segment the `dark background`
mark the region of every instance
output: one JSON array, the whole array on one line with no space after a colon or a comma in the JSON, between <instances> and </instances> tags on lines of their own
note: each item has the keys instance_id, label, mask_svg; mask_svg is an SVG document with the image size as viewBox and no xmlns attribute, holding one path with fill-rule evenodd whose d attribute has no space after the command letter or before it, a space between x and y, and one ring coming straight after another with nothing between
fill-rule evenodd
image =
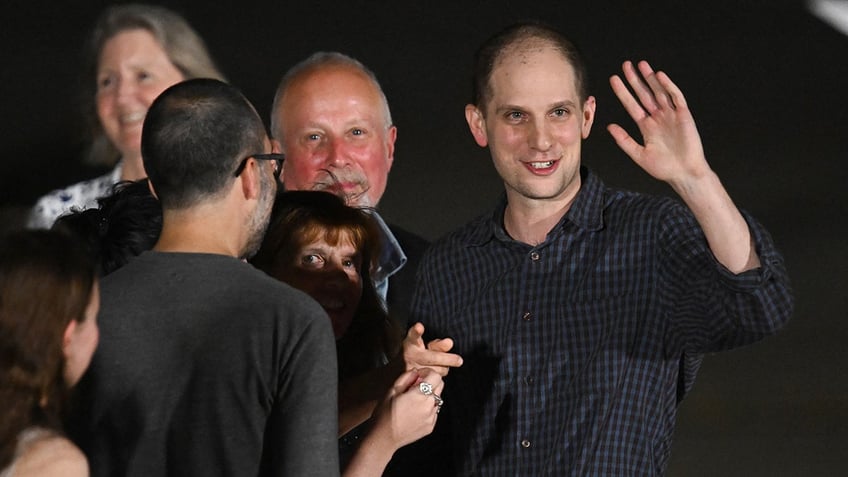
<instances>
[{"instance_id":1,"label":"dark background","mask_svg":"<svg viewBox=\"0 0 848 477\"><path fill-rule=\"evenodd\" d=\"M266 120L278 79L288 67L317 50L339 50L358 58L376 72L388 97L399 133L395 161L381 209L388 219L433 239L489 208L502 189L486 151L475 146L464 122L463 109L469 94L472 51L492 32L518 19L537 18L548 21L574 38L589 60L591 91L598 103L594 132L584 146L584 161L612 185L666 195L671 189L650 179L616 147L603 127L617 121L633 133L637 132L606 83L624 59L647 59L657 68L665 70L682 89L695 116L710 161L739 206L749 210L769 228L785 255L798 302L794 319L781 334L751 347L707 357L692 395L682 404L669 475L836 475L848 469L848 383L845 352L848 333L845 272L848 268L846 233L848 92L848 38L809 13L801 1L641 2L470 1L438 2L313 2L208 0L170 2L202 34L222 70L253 102ZM13 226L26 208L41 194L98 172L81 164L80 101L77 95L82 43L104 2L13 2L4 3L0 20L0 219L5 227Z\"/></svg>"}]
</instances>

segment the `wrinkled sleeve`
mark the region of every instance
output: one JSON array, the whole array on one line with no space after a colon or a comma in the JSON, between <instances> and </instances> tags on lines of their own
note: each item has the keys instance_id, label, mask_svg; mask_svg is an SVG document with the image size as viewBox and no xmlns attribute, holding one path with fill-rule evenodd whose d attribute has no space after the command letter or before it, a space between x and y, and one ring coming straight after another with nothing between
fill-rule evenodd
<instances>
[{"instance_id":1,"label":"wrinkled sleeve","mask_svg":"<svg viewBox=\"0 0 848 477\"><path fill-rule=\"evenodd\" d=\"M729 271L715 259L698 224L688 210L681 206L672 211L665 220L661 236L663 258L661 264L662 289L667 290L667 298L673 305L668 308L666 344L671 351L698 354L729 349L753 343L775 333L785 325L791 317L794 302L784 261L768 232L750 214L742 213L748 224L753 242L761 263L760 267L738 274Z\"/></svg>"}]
</instances>

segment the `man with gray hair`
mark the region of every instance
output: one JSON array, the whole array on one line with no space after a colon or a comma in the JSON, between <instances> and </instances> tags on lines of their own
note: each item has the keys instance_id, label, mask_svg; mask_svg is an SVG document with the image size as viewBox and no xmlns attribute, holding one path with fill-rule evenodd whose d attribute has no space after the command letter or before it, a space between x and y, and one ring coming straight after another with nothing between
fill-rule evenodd
<instances>
[{"instance_id":1,"label":"man with gray hair","mask_svg":"<svg viewBox=\"0 0 848 477\"><path fill-rule=\"evenodd\" d=\"M271 113L271 129L274 143L287 155L282 174L283 183L288 190L326 190L345 197L350 205L375 209L385 191L389 172L393 163L397 128L393 123L386 98L373 72L355 59L337 52L318 52L294 66L285 74L277 90ZM373 274L378 290L385 299L393 315L404 325L414 285L414 277L418 262L428 244L425 239L394 225L388 226L377 213L372 211L383 232L383 245L378 267Z\"/></svg>"},{"instance_id":2,"label":"man with gray hair","mask_svg":"<svg viewBox=\"0 0 848 477\"><path fill-rule=\"evenodd\" d=\"M215 79L195 79L172 86L156 99L146 115L142 136L142 152L151 187L163 207L163 228L156 246L102 280L101 344L81 385L83 413L73 432L91 462L92 475L338 475L337 448L337 382L334 340L329 321L320 306L304 294L268 276L241 260L256 252L268 221L283 156L273 154L262 120L240 91Z\"/></svg>"},{"instance_id":3,"label":"man with gray hair","mask_svg":"<svg viewBox=\"0 0 848 477\"><path fill-rule=\"evenodd\" d=\"M287 190L327 190L345 198L350 205L369 208L382 232L380 257L372 275L377 289L386 301L391 316L405 329L408 324L408 311L415 284L415 274L421 257L429 244L426 240L397 226L387 225L375 210L386 188L388 176L393 162L397 129L392 120L387 100L373 72L355 59L337 52L318 52L294 66L283 77L276 93L271 114L271 127L274 145L287 156L281 177ZM432 341L426 347L422 338L424 327L417 323L410 328L403 345L402 358L406 369L431 367L444 377L450 368L460 366L462 361L458 355L449 353L453 342L449 339ZM419 466L415 462L425 454L413 447L399 450L384 475L403 475ZM373 395L342 389L340 393L340 414L352 409L373 409ZM371 390L376 395L382 395L382 390Z\"/></svg>"}]
</instances>

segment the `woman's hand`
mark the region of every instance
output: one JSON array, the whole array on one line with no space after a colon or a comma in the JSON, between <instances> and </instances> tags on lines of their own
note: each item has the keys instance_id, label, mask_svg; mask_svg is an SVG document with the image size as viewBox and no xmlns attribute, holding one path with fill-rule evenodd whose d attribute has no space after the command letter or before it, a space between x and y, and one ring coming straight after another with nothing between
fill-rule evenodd
<instances>
[{"instance_id":1,"label":"woman's hand","mask_svg":"<svg viewBox=\"0 0 848 477\"><path fill-rule=\"evenodd\" d=\"M396 450L429 434L433 431L442 402L440 396L444 386L441 376L432 369L425 368L412 370L404 373L396 380L384 399L376 408L372 418L372 426L344 473L345 477L380 475ZM425 382L430 386L421 386Z\"/></svg>"}]
</instances>

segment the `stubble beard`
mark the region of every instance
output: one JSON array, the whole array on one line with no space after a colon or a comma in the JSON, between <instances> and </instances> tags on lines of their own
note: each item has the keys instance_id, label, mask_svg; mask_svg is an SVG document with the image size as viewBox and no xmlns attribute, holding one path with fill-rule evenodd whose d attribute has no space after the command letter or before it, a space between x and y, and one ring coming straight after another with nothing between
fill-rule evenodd
<instances>
[{"instance_id":1,"label":"stubble beard","mask_svg":"<svg viewBox=\"0 0 848 477\"><path fill-rule=\"evenodd\" d=\"M247 226L249 231L248 239L241 254L241 258L249 258L256 254L260 247L269 223L271 211L273 206L274 188L273 180L267 171L261 172L261 188L258 203L253 215L249 217Z\"/></svg>"}]
</instances>

